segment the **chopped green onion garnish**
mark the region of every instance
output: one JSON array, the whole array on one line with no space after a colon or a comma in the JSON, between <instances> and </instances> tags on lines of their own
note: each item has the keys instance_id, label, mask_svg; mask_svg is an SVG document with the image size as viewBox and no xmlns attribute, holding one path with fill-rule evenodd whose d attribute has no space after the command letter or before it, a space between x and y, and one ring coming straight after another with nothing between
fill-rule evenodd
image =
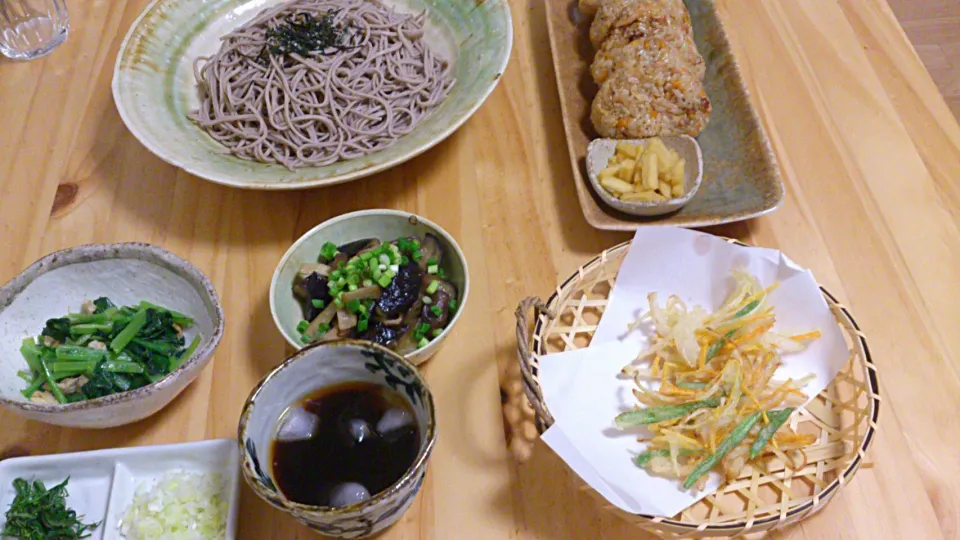
<instances>
[{"instance_id":1,"label":"chopped green onion garnish","mask_svg":"<svg viewBox=\"0 0 960 540\"><path fill-rule=\"evenodd\" d=\"M368 328L368 324L369 326L368 320L364 319L358 321L357 326L357 331L360 332L365 332Z\"/></svg>"},{"instance_id":2,"label":"chopped green onion garnish","mask_svg":"<svg viewBox=\"0 0 960 540\"><path fill-rule=\"evenodd\" d=\"M347 302L346 307L349 312L354 313L358 313L362 305L359 299L354 299Z\"/></svg>"},{"instance_id":3,"label":"chopped green onion garnish","mask_svg":"<svg viewBox=\"0 0 960 540\"><path fill-rule=\"evenodd\" d=\"M321 255L326 261L330 261L334 259L338 252L337 246L331 242L325 242L321 248Z\"/></svg>"},{"instance_id":4,"label":"chopped green onion garnish","mask_svg":"<svg viewBox=\"0 0 960 540\"><path fill-rule=\"evenodd\" d=\"M363 261L368 261L372 258L374 257L374 256L371 250L360 255L360 259Z\"/></svg>"},{"instance_id":5,"label":"chopped green onion garnish","mask_svg":"<svg viewBox=\"0 0 960 540\"><path fill-rule=\"evenodd\" d=\"M369 287L373 286L374 282L370 279L364 279L362 283L364 287Z\"/></svg>"},{"instance_id":6,"label":"chopped green onion garnish","mask_svg":"<svg viewBox=\"0 0 960 540\"><path fill-rule=\"evenodd\" d=\"M428 286L426 290L427 294L434 294L437 290L438 289L440 284L439 281L432 281Z\"/></svg>"},{"instance_id":7,"label":"chopped green onion garnish","mask_svg":"<svg viewBox=\"0 0 960 540\"><path fill-rule=\"evenodd\" d=\"M313 340L312 339L308 334L302 334L300 339L302 343L309 343Z\"/></svg>"},{"instance_id":8,"label":"chopped green onion garnish","mask_svg":"<svg viewBox=\"0 0 960 540\"><path fill-rule=\"evenodd\" d=\"M340 296L339 295L334 299L334 303L338 308L342 308L343 306L343 302Z\"/></svg>"},{"instance_id":9,"label":"chopped green onion garnish","mask_svg":"<svg viewBox=\"0 0 960 540\"><path fill-rule=\"evenodd\" d=\"M458 302L455 298L450 300L448 306L451 313L456 311L458 306Z\"/></svg>"},{"instance_id":10,"label":"chopped green onion garnish","mask_svg":"<svg viewBox=\"0 0 960 540\"><path fill-rule=\"evenodd\" d=\"M429 340L425 337L419 340L418 344L418 348L422 348L426 347L429 343Z\"/></svg>"},{"instance_id":11,"label":"chopped green onion garnish","mask_svg":"<svg viewBox=\"0 0 960 540\"><path fill-rule=\"evenodd\" d=\"M446 279L446 274L443 268L439 268L437 275L438 277L442 279Z\"/></svg>"},{"instance_id":12,"label":"chopped green onion garnish","mask_svg":"<svg viewBox=\"0 0 960 540\"><path fill-rule=\"evenodd\" d=\"M305 320L302 320L297 326L297 331L302 334L308 327L309 326L309 322Z\"/></svg>"},{"instance_id":13,"label":"chopped green onion garnish","mask_svg":"<svg viewBox=\"0 0 960 540\"><path fill-rule=\"evenodd\" d=\"M433 300L432 298L428 296L424 296L422 299L423 303L428 305L432 304Z\"/></svg>"},{"instance_id":14,"label":"chopped green onion garnish","mask_svg":"<svg viewBox=\"0 0 960 540\"><path fill-rule=\"evenodd\" d=\"M388 274L384 274L377 279L377 283L382 287L385 288L389 286L393 279L393 277Z\"/></svg>"},{"instance_id":15,"label":"chopped green onion garnish","mask_svg":"<svg viewBox=\"0 0 960 540\"><path fill-rule=\"evenodd\" d=\"M440 264L439 263L438 259L436 257L432 257L428 259L427 264L428 266L432 266Z\"/></svg>"},{"instance_id":16,"label":"chopped green onion garnish","mask_svg":"<svg viewBox=\"0 0 960 540\"><path fill-rule=\"evenodd\" d=\"M419 340L423 338L430 329L430 325L426 323L422 323L417 326L414 332L414 339Z\"/></svg>"},{"instance_id":17,"label":"chopped green onion garnish","mask_svg":"<svg viewBox=\"0 0 960 540\"><path fill-rule=\"evenodd\" d=\"M434 338L438 337L443 333L443 329L439 328L435 329L434 329L432 333L431 333Z\"/></svg>"},{"instance_id":18,"label":"chopped green onion garnish","mask_svg":"<svg viewBox=\"0 0 960 540\"><path fill-rule=\"evenodd\" d=\"M419 262L422 258L423 257L422 252L418 249L413 252L411 256L414 261Z\"/></svg>"},{"instance_id":19,"label":"chopped green onion garnish","mask_svg":"<svg viewBox=\"0 0 960 540\"><path fill-rule=\"evenodd\" d=\"M440 268L436 265L428 265L427 270L428 274L437 274Z\"/></svg>"},{"instance_id":20,"label":"chopped green onion garnish","mask_svg":"<svg viewBox=\"0 0 960 540\"><path fill-rule=\"evenodd\" d=\"M321 309L325 306L325 302L323 300L319 299L312 299L311 302L314 308Z\"/></svg>"},{"instance_id":21,"label":"chopped green onion garnish","mask_svg":"<svg viewBox=\"0 0 960 540\"><path fill-rule=\"evenodd\" d=\"M442 308L438 305L433 305L430 309L431 312L437 317L441 317L443 313Z\"/></svg>"},{"instance_id":22,"label":"chopped green onion garnish","mask_svg":"<svg viewBox=\"0 0 960 540\"><path fill-rule=\"evenodd\" d=\"M348 291L354 291L358 289L358 286L352 283L350 283L347 285Z\"/></svg>"},{"instance_id":23,"label":"chopped green onion garnish","mask_svg":"<svg viewBox=\"0 0 960 540\"><path fill-rule=\"evenodd\" d=\"M401 263L402 265L406 265L409 264L410 260L406 255L403 255L401 258Z\"/></svg>"}]
</instances>

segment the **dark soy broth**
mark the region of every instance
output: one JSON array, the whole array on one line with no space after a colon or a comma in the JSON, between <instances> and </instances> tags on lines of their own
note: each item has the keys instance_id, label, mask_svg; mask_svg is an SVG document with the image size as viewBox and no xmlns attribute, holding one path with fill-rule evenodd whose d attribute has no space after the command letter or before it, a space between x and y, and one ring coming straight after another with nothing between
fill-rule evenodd
<instances>
[{"instance_id":1,"label":"dark soy broth","mask_svg":"<svg viewBox=\"0 0 960 540\"><path fill-rule=\"evenodd\" d=\"M280 420L272 445L272 473L278 487L287 498L298 503L319 506L342 506L359 502L388 488L398 481L411 466L420 449L420 434L414 413L408 402L395 391L372 383L356 382L336 385L313 392L285 411Z\"/></svg>"}]
</instances>

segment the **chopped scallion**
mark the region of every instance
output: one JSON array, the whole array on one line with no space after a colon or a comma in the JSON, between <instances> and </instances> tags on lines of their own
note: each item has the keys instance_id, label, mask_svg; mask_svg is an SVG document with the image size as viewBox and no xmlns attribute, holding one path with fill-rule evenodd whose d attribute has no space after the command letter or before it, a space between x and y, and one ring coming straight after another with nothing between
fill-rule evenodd
<instances>
[{"instance_id":1,"label":"chopped scallion","mask_svg":"<svg viewBox=\"0 0 960 540\"><path fill-rule=\"evenodd\" d=\"M426 292L429 294L434 294L437 290L439 288L440 282L435 280L428 285Z\"/></svg>"},{"instance_id":2,"label":"chopped scallion","mask_svg":"<svg viewBox=\"0 0 960 540\"><path fill-rule=\"evenodd\" d=\"M334 259L338 252L337 246L331 242L325 242L321 248L321 255L326 261L330 261Z\"/></svg>"}]
</instances>

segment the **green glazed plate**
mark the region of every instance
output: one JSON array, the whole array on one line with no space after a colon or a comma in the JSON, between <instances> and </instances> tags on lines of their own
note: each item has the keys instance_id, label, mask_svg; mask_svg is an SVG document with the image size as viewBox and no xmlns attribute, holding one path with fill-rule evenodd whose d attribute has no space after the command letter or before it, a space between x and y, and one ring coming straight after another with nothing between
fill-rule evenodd
<instances>
[{"instance_id":1,"label":"green glazed plate","mask_svg":"<svg viewBox=\"0 0 960 540\"><path fill-rule=\"evenodd\" d=\"M385 4L401 12L429 12L425 40L437 54L454 63L455 84L447 99L409 134L387 148L349 161L291 171L279 165L257 163L236 158L189 120L186 114L198 106L199 100L192 65L197 57L210 55L218 49L221 37L251 19L265 8L280 4L281 0L155 0L137 19L121 47L115 67L112 87L116 105L128 129L156 156L195 175L220 184L251 189L295 189L331 185L367 176L409 160L440 142L463 124L480 106L495 87L508 64L512 43L512 22L507 0L385 0Z\"/></svg>"}]
</instances>

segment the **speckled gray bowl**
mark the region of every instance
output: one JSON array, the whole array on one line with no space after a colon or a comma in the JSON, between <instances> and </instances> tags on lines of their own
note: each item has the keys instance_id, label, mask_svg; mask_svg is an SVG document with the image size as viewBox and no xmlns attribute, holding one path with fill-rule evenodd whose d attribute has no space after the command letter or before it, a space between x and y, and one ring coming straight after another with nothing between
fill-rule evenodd
<instances>
[{"instance_id":1,"label":"speckled gray bowl","mask_svg":"<svg viewBox=\"0 0 960 540\"><path fill-rule=\"evenodd\" d=\"M700 148L696 140L686 135L659 137L667 147L677 152L686 163L684 173L684 195L662 201L623 201L613 196L600 185L598 176L601 171L607 167L610 159L614 155L617 143L624 142L646 146L648 139L595 139L587 147L587 165L588 177L593 188L604 202L610 206L625 213L638 216L655 216L677 211L689 202L696 194L702 182L703 159Z\"/></svg>"},{"instance_id":2,"label":"speckled gray bowl","mask_svg":"<svg viewBox=\"0 0 960 540\"><path fill-rule=\"evenodd\" d=\"M214 287L203 273L190 263L163 249L143 243L81 245L53 253L34 263L0 289L0 404L30 419L57 425L81 428L106 428L132 423L156 413L170 402L197 377L209 361L222 336L224 325L223 312ZM119 305L130 305L145 300L186 314L195 319L195 325L184 333L189 342L198 331L203 339L194 354L172 373L158 382L133 390L101 398L65 405L31 403L21 393L25 383L16 373L29 368L19 351L22 339L40 334L47 319L78 311L83 302L105 295Z\"/></svg>"},{"instance_id":3,"label":"speckled gray bowl","mask_svg":"<svg viewBox=\"0 0 960 540\"><path fill-rule=\"evenodd\" d=\"M431 341L427 346L406 355L406 359L416 366L425 362L437 352L460 318L469 298L469 272L465 256L454 238L438 225L422 217L407 212L385 209L372 209L345 214L322 223L301 236L289 249L279 263L272 280L270 292L270 307L276 325L289 344L295 348L305 347L296 328L304 316L300 302L293 293L292 286L295 276L303 264L317 261L322 245L328 241L338 245L367 238L377 238L383 241L390 241L403 236L422 236L428 232L437 237L446 255L442 265L448 274L448 279L459 291L459 308L441 335Z\"/></svg>"}]
</instances>

